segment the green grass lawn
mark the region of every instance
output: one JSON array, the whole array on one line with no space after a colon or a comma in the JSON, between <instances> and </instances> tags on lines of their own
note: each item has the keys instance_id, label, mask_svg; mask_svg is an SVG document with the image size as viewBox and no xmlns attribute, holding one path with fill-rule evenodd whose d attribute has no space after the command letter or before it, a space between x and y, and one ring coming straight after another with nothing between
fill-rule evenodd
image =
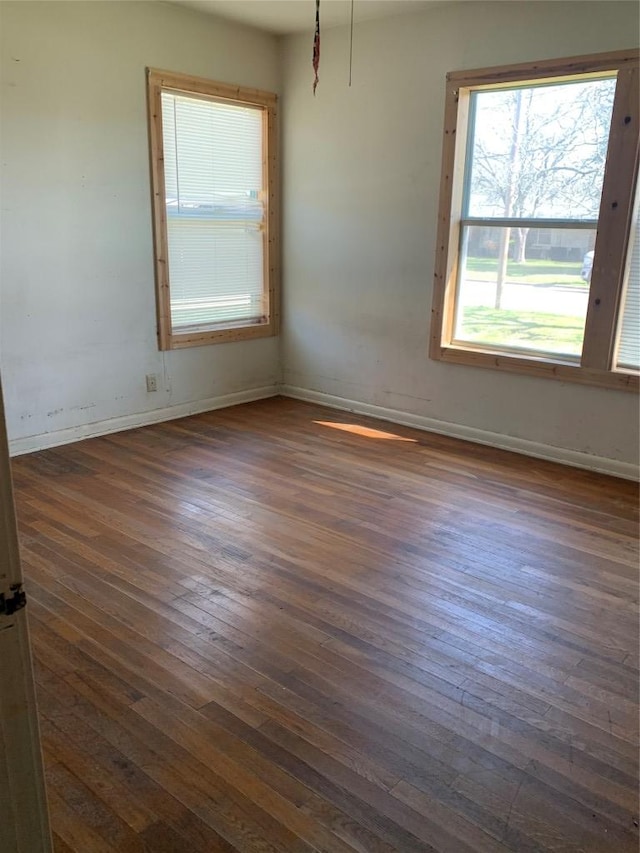
<instances>
[{"instance_id":1,"label":"green grass lawn","mask_svg":"<svg viewBox=\"0 0 640 853\"><path fill-rule=\"evenodd\" d=\"M529 260L523 263L519 263L510 260L507 264L507 280L514 283L548 285L557 285L586 288L587 286L580 276L582 261L567 262L544 260ZM477 280L488 281L495 281L498 262L496 258L484 258L468 257L466 261L466 270L467 276Z\"/></svg>"},{"instance_id":2,"label":"green grass lawn","mask_svg":"<svg viewBox=\"0 0 640 853\"><path fill-rule=\"evenodd\" d=\"M515 347L553 353L560 353L568 355L580 355L584 330L584 318L535 312L524 312L490 308L482 306L471 306L463 309L463 321L458 336L461 340L502 347Z\"/></svg>"}]
</instances>

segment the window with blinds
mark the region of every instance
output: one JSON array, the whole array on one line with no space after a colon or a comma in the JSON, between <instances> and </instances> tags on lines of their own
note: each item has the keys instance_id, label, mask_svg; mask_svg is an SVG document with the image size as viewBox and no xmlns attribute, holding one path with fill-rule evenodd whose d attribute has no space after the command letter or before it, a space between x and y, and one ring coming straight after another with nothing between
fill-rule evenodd
<instances>
[{"instance_id":1,"label":"window with blinds","mask_svg":"<svg viewBox=\"0 0 640 853\"><path fill-rule=\"evenodd\" d=\"M640 370L640 224L639 209L640 195L636 189L636 200L628 250L624 292L620 321L616 365L619 370Z\"/></svg>"},{"instance_id":2,"label":"window with blinds","mask_svg":"<svg viewBox=\"0 0 640 853\"><path fill-rule=\"evenodd\" d=\"M437 360L634 391L640 390L640 232L636 184L640 138L640 53L631 50L493 68L452 72L447 75L441 187L432 310L430 357Z\"/></svg>"},{"instance_id":3,"label":"window with blinds","mask_svg":"<svg viewBox=\"0 0 640 853\"><path fill-rule=\"evenodd\" d=\"M585 257L593 257L616 79L614 74L601 77L544 85L525 85L471 91L467 135L467 156L460 221L460 242L463 248L458 266L455 299L454 345L470 344L496 351L577 361L582 353L591 271L585 269ZM536 244L531 240L535 228Z\"/></svg>"},{"instance_id":4,"label":"window with blinds","mask_svg":"<svg viewBox=\"0 0 640 853\"><path fill-rule=\"evenodd\" d=\"M154 189L159 335L161 349L210 343L274 334L275 260L274 141L275 96L178 75L149 71L149 102Z\"/></svg>"}]
</instances>

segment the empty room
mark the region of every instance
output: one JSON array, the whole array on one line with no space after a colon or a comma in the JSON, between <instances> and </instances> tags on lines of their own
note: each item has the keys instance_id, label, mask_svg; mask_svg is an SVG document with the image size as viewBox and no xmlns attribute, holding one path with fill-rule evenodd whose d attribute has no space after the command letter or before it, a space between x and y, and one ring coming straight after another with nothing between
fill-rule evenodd
<instances>
[{"instance_id":1,"label":"empty room","mask_svg":"<svg viewBox=\"0 0 640 853\"><path fill-rule=\"evenodd\" d=\"M0 507L3 536L0 574L0 853L535 853L634 853L638 850L640 310L640 5L625 0L0 0Z\"/></svg>"}]
</instances>

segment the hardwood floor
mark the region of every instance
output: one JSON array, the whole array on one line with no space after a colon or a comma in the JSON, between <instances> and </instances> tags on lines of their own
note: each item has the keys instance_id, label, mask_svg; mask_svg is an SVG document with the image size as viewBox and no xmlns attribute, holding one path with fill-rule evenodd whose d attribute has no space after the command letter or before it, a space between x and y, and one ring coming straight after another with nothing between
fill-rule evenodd
<instances>
[{"instance_id":1,"label":"hardwood floor","mask_svg":"<svg viewBox=\"0 0 640 853\"><path fill-rule=\"evenodd\" d=\"M56 853L267 851L344 853L390 851L638 851L638 508L634 484L289 400L274 399L91 440L14 459L13 467Z\"/></svg>"}]
</instances>

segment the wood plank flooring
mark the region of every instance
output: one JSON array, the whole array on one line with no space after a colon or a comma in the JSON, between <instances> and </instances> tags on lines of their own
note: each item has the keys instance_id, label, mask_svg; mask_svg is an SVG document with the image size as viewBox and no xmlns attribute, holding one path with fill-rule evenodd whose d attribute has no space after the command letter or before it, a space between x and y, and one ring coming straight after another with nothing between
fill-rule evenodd
<instances>
[{"instance_id":1,"label":"wood plank flooring","mask_svg":"<svg viewBox=\"0 0 640 853\"><path fill-rule=\"evenodd\" d=\"M510 851L638 851L638 504L634 484L289 400L274 399L82 442L14 459L13 467L56 853L268 851L341 853Z\"/></svg>"}]
</instances>

